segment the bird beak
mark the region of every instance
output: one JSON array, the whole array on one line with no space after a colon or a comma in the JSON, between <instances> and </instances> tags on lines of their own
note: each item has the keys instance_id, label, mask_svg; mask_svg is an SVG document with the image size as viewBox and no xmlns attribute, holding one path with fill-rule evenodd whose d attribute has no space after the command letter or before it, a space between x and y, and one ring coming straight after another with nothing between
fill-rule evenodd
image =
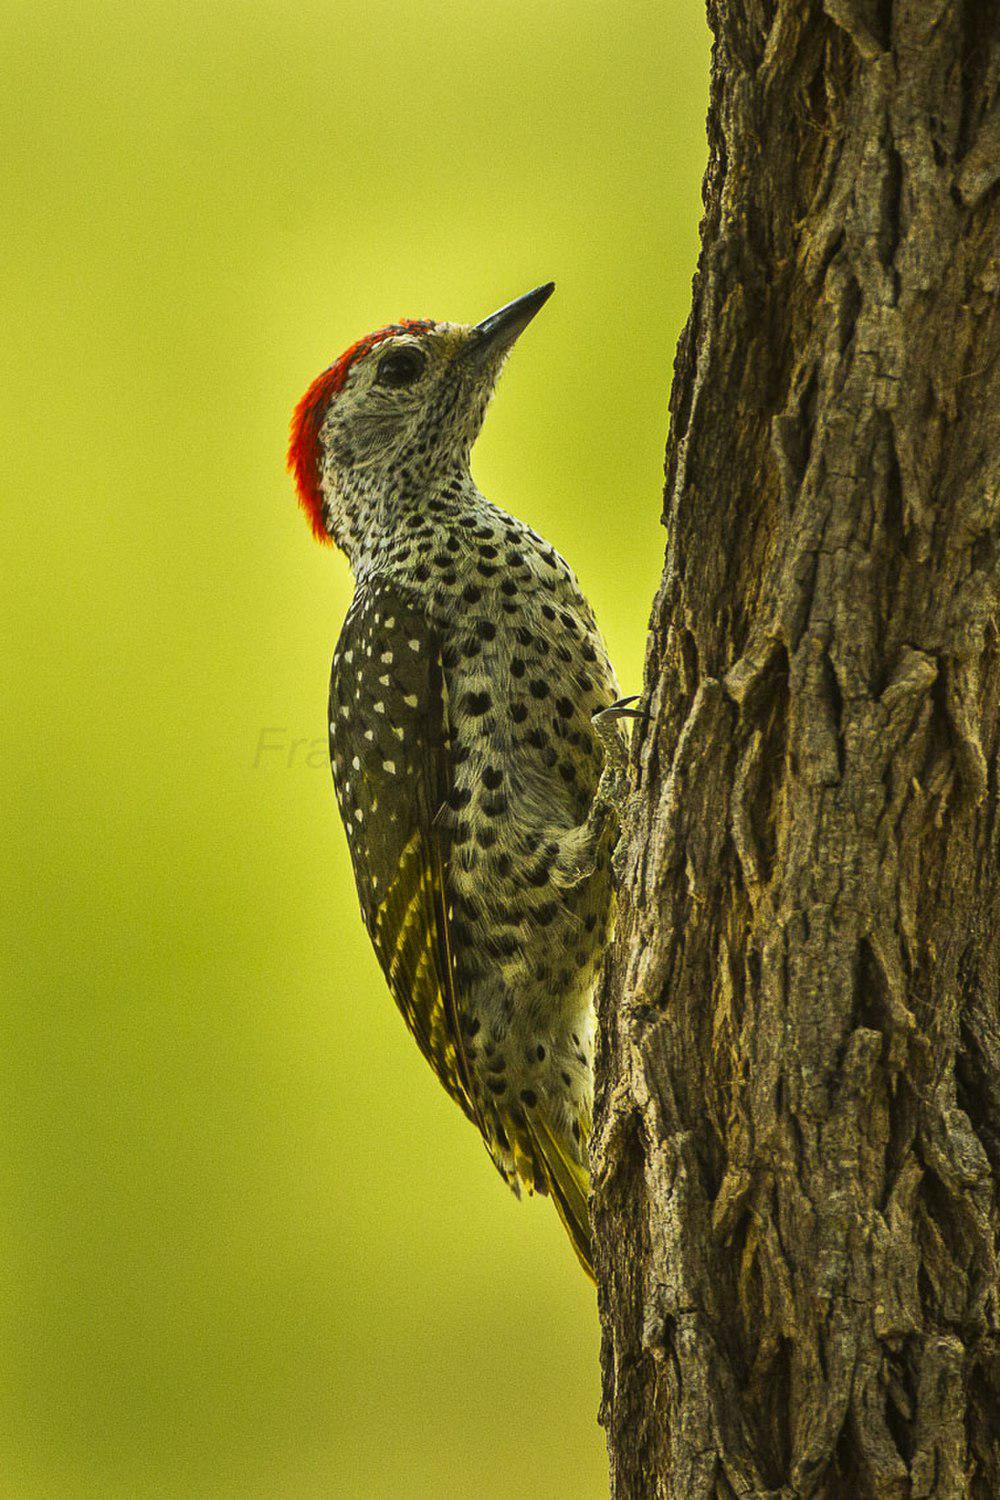
<instances>
[{"instance_id":1,"label":"bird beak","mask_svg":"<svg viewBox=\"0 0 1000 1500\"><path fill-rule=\"evenodd\" d=\"M555 290L555 282L548 282L510 302L473 327L465 353L478 364L491 355L505 353L513 344Z\"/></svg>"}]
</instances>

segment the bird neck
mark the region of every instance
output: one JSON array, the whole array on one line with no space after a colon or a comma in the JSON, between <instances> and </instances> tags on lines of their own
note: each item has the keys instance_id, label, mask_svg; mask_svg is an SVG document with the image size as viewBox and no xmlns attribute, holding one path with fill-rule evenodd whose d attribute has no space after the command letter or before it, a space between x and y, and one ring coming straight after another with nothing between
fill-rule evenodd
<instances>
[{"instance_id":1,"label":"bird neck","mask_svg":"<svg viewBox=\"0 0 1000 1500\"><path fill-rule=\"evenodd\" d=\"M334 539L346 555L358 584L374 573L393 568L395 562L414 557L415 548L438 535L453 532L461 516L476 515L482 509L493 509L477 489L467 463L432 471L401 465L397 470L375 474L361 469L338 475L330 506Z\"/></svg>"}]
</instances>

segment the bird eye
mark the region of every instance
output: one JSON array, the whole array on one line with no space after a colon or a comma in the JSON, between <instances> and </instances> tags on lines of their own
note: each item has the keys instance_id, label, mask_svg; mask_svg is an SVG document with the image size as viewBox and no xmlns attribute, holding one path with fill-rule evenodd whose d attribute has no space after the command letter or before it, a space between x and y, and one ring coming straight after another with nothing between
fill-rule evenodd
<instances>
[{"instance_id":1,"label":"bird eye","mask_svg":"<svg viewBox=\"0 0 1000 1500\"><path fill-rule=\"evenodd\" d=\"M425 357L421 351L413 347L406 347L390 351L383 356L378 365L377 383L391 387L401 387L413 383L422 373L425 363Z\"/></svg>"}]
</instances>

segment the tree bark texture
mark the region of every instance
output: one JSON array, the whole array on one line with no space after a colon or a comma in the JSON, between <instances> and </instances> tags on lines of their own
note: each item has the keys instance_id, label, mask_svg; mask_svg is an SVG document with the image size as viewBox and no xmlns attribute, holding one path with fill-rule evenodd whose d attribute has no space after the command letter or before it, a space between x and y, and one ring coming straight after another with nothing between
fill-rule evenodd
<instances>
[{"instance_id":1,"label":"tree bark texture","mask_svg":"<svg viewBox=\"0 0 1000 1500\"><path fill-rule=\"evenodd\" d=\"M614 1495L621 1497L789 1496L1000 1497L1000 1365L997 1236L1000 1171L1000 673L998 600L1000 5L994 0L710 0L714 44L702 245L691 313L676 356L665 489L666 561L652 621L645 688L649 716L633 736L634 793L620 849L621 911L601 1004L593 1202L603 1331L604 1404Z\"/></svg>"}]
</instances>

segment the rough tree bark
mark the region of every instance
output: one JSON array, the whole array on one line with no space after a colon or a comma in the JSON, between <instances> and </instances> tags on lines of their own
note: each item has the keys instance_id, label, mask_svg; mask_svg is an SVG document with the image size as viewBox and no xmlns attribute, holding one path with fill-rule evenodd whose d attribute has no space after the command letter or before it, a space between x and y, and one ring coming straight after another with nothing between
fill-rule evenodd
<instances>
[{"instance_id":1,"label":"rough tree bark","mask_svg":"<svg viewBox=\"0 0 1000 1500\"><path fill-rule=\"evenodd\" d=\"M1000 122L1000 5L984 0L712 0L713 60L702 246L691 314L677 352L666 468L667 560L652 619L646 687L650 717L633 738L634 797L621 852L621 918L602 999L593 1167L607 1431L616 1496L1000 1496L997 1192L1000 1175L1000 657L998 653Z\"/></svg>"}]
</instances>

